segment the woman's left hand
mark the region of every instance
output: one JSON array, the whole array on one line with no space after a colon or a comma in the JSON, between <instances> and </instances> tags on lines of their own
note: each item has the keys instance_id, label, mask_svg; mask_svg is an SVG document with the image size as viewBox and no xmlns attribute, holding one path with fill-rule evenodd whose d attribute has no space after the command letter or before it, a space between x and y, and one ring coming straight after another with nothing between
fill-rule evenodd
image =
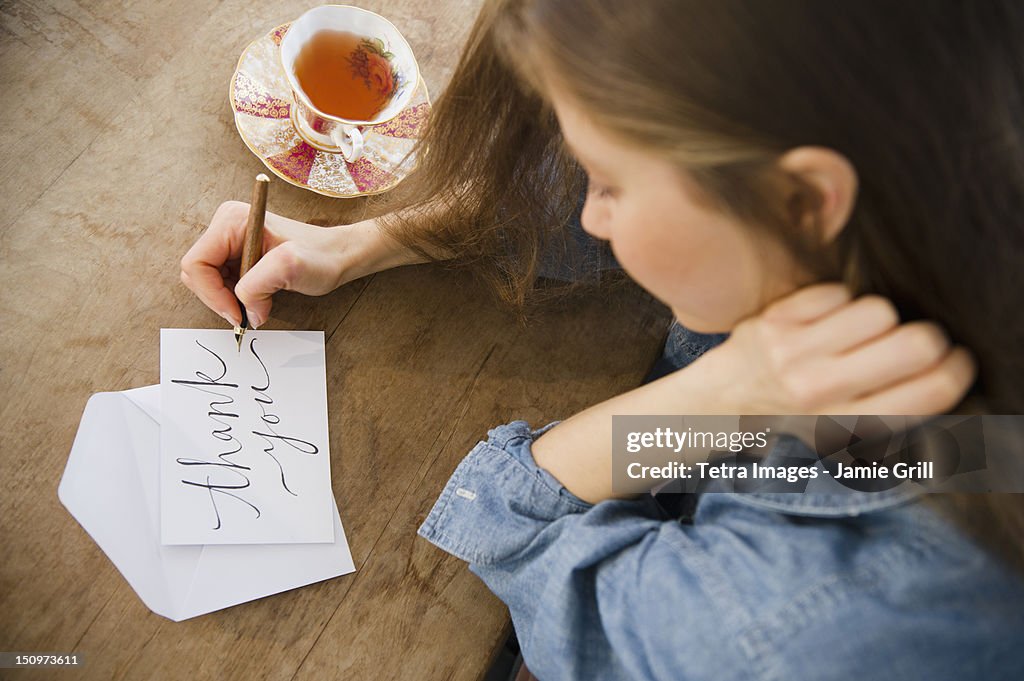
<instances>
[{"instance_id":1,"label":"woman's left hand","mask_svg":"<svg viewBox=\"0 0 1024 681\"><path fill-rule=\"evenodd\" d=\"M720 389L715 412L742 414L830 414L929 415L945 413L958 405L976 378L977 366L967 349L952 345L943 330L933 322L917 321L901 324L895 307L884 297L868 295L853 299L843 284L831 283L807 286L771 304L758 315L739 323L726 341L696 361Z\"/></svg>"},{"instance_id":2,"label":"woman's left hand","mask_svg":"<svg viewBox=\"0 0 1024 681\"><path fill-rule=\"evenodd\" d=\"M865 296L854 300L841 284L820 284L800 289L737 325L727 340L682 369L582 411L544 433L532 445L533 459L577 496L591 503L640 490L612 489L613 416L626 415L842 415L929 416L948 412L962 400L978 372L972 356L963 347L953 347L940 327L928 322L901 323L893 304L878 296ZM789 432L802 438L803 421L786 424ZM889 423L902 429L908 424L902 420ZM670 454L670 460L679 460L680 454Z\"/></svg>"}]
</instances>

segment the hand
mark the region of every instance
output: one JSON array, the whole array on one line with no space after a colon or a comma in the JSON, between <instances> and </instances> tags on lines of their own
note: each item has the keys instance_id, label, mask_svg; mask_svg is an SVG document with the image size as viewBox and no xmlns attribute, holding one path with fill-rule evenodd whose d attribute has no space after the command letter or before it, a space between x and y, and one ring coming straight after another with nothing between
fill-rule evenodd
<instances>
[{"instance_id":1,"label":"hand","mask_svg":"<svg viewBox=\"0 0 1024 681\"><path fill-rule=\"evenodd\" d=\"M820 284L798 290L736 326L727 340L684 368L584 410L544 433L532 444L533 459L579 498L592 503L629 494L629 490L612 490L613 417L617 415L930 415L944 413L958 404L975 378L976 366L966 349L951 346L942 331L932 323L914 322L901 325L892 303L878 296L864 296L854 301L842 284ZM800 431L792 433L811 443L818 442Z\"/></svg>"},{"instance_id":2,"label":"hand","mask_svg":"<svg viewBox=\"0 0 1024 681\"><path fill-rule=\"evenodd\" d=\"M959 403L975 379L978 368L966 348L952 346L944 333L935 323L918 321L901 324L894 306L884 297L869 295L852 300L848 290L841 284L815 284L801 289L771 304L760 314L737 324L729 339L700 358L704 372L710 371L721 392L721 413L752 414L828 414L929 415L945 413Z\"/></svg>"},{"instance_id":3,"label":"hand","mask_svg":"<svg viewBox=\"0 0 1024 681\"><path fill-rule=\"evenodd\" d=\"M323 295L352 280L397 265L421 261L394 241L384 237L373 220L335 227L318 227L266 212L262 258L239 280L237 276L249 206L245 202L229 201L218 206L209 227L181 260L181 279L208 307L234 325L240 324L241 316L235 294L245 307L250 325L255 329L269 318L272 294L281 289L312 295Z\"/></svg>"}]
</instances>

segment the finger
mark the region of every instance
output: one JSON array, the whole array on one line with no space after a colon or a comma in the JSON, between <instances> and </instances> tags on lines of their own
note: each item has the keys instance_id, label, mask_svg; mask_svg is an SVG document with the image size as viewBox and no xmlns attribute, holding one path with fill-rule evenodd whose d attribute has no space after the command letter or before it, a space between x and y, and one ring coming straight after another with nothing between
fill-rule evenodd
<instances>
[{"instance_id":1,"label":"finger","mask_svg":"<svg viewBox=\"0 0 1024 681\"><path fill-rule=\"evenodd\" d=\"M218 269L230 260L240 258L249 206L245 203L231 201L220 204L208 227L182 259L183 268L191 274L195 266L208 266Z\"/></svg>"},{"instance_id":2,"label":"finger","mask_svg":"<svg viewBox=\"0 0 1024 681\"><path fill-rule=\"evenodd\" d=\"M220 269L229 260L240 257L244 235L245 223L248 213L248 205L240 202L224 202L216 211L210 225L181 260L182 281L209 307L223 316L227 317L239 315L237 304L230 290L225 287Z\"/></svg>"},{"instance_id":3,"label":"finger","mask_svg":"<svg viewBox=\"0 0 1024 681\"><path fill-rule=\"evenodd\" d=\"M218 273L203 269L195 270L194 276L182 269L180 277L183 284L195 293L206 306L218 314L231 324L236 325L240 324L241 315L237 300Z\"/></svg>"},{"instance_id":4,"label":"finger","mask_svg":"<svg viewBox=\"0 0 1024 681\"><path fill-rule=\"evenodd\" d=\"M977 376L977 365L971 353L964 347L956 346L935 366L904 381L867 396L835 407L828 411L833 414L932 415L947 413L959 404L970 388Z\"/></svg>"},{"instance_id":5,"label":"finger","mask_svg":"<svg viewBox=\"0 0 1024 681\"><path fill-rule=\"evenodd\" d=\"M837 307L803 329L793 342L798 344L800 354L837 354L850 351L858 346L892 331L899 323L899 315L894 305L886 298L875 295L866 295L844 305Z\"/></svg>"},{"instance_id":6,"label":"finger","mask_svg":"<svg viewBox=\"0 0 1024 681\"><path fill-rule=\"evenodd\" d=\"M269 317L272 302L270 297L279 290L289 290L300 266L299 261L290 244L286 243L268 251L238 282L234 290L235 294L245 307L250 323L254 328L263 324Z\"/></svg>"},{"instance_id":7,"label":"finger","mask_svg":"<svg viewBox=\"0 0 1024 681\"><path fill-rule=\"evenodd\" d=\"M831 404L837 401L851 399L876 392L888 386L905 380L932 367L942 360L949 352L949 340L938 326L929 322L918 321L905 324L882 337L836 358L831 358L815 364L815 397L819 404ZM830 366L827 370L821 369L825 362Z\"/></svg>"},{"instance_id":8,"label":"finger","mask_svg":"<svg viewBox=\"0 0 1024 681\"><path fill-rule=\"evenodd\" d=\"M762 314L763 318L775 321L786 321L794 323L807 323L818 319L834 310L838 307L850 301L851 294L845 285L838 283L825 283L804 287L766 307Z\"/></svg>"}]
</instances>

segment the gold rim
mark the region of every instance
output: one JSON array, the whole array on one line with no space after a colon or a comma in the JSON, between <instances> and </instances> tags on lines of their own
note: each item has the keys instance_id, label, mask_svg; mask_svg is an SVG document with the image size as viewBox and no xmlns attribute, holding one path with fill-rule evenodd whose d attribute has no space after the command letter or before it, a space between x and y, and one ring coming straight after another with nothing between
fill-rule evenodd
<instances>
[{"instance_id":1,"label":"gold rim","mask_svg":"<svg viewBox=\"0 0 1024 681\"><path fill-rule=\"evenodd\" d=\"M238 134L250 152L260 160L269 171L289 184L330 198L355 198L380 194L393 189L416 167L417 161L401 176L391 173L397 180L386 187L372 191L360 192L345 194L326 189L317 188L297 181L289 177L268 163L267 159L256 149L239 125L239 116L244 115L235 108L235 82L240 71L241 63L250 49L259 41L270 38L273 33L286 26L290 26L291 21L273 28L265 34L251 41L241 53L229 84L229 103L232 109L233 118ZM420 73L414 92L422 86L426 104L432 109L428 88ZM291 100L289 110L289 124L294 127L291 121L291 112L295 100ZM304 138L296 130L296 133L303 142L308 144ZM309 145L320 153L330 153L317 149L314 145ZM390 121L408 109L408 107L403 109ZM377 125L382 125L389 121L384 121ZM418 142L418 137L413 139ZM280 45L276 46L280 51Z\"/></svg>"},{"instance_id":2,"label":"gold rim","mask_svg":"<svg viewBox=\"0 0 1024 681\"><path fill-rule=\"evenodd\" d=\"M317 142L308 138L300 127L296 119L296 107L294 102L290 108L289 115L289 119L296 134L302 140L308 145L319 151L327 153L338 154L342 153L341 147L329 148L321 145Z\"/></svg>"},{"instance_id":3,"label":"gold rim","mask_svg":"<svg viewBox=\"0 0 1024 681\"><path fill-rule=\"evenodd\" d=\"M290 25L307 14L322 7L333 7L358 10L376 17L390 26L405 44L411 57L415 73L415 84L410 94L410 103L415 94L421 79L419 66L411 47L406 39L393 23L384 17L374 12L358 7L346 5L328 4L315 7L307 11L297 19L287 24ZM278 47L278 60L292 90L293 95L301 98L307 107L323 118L351 125L360 125L360 122L326 114L318 110L290 77L289 71L285 68L279 45ZM391 117L369 124L373 126L382 125L396 118L408 108L408 104L400 109ZM276 31L277 27L270 32Z\"/></svg>"}]
</instances>

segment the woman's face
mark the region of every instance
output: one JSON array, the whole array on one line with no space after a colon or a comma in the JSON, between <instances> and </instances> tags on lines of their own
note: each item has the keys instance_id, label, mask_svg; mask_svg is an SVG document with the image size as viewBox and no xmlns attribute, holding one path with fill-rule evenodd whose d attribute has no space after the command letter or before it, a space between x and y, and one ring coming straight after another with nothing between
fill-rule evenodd
<instances>
[{"instance_id":1,"label":"woman's face","mask_svg":"<svg viewBox=\"0 0 1024 681\"><path fill-rule=\"evenodd\" d=\"M552 101L566 142L591 178L582 218L583 228L596 238L609 241L614 254L626 272L653 295L668 305L682 326L705 333L730 331L741 319L754 314L770 302L809 281L786 248L756 229L698 201L693 183L668 162L648 152L624 144L593 126L583 111L563 97L553 94Z\"/></svg>"}]
</instances>

